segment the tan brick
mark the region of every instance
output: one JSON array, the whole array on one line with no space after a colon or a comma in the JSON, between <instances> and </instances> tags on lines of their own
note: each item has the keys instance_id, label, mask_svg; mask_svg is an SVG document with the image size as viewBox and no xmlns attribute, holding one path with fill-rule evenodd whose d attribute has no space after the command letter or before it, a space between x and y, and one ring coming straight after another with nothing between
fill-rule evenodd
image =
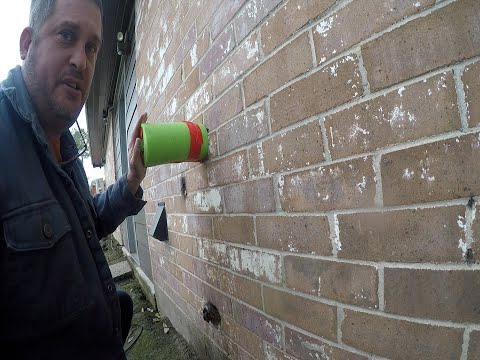
<instances>
[{"instance_id":1,"label":"tan brick","mask_svg":"<svg viewBox=\"0 0 480 360\"><path fill-rule=\"evenodd\" d=\"M480 298L480 271L442 271L411 269L396 269L385 268L385 311L392 313L416 317L459 322L480 323L480 307L478 299Z\"/></svg>"},{"instance_id":2,"label":"tan brick","mask_svg":"<svg viewBox=\"0 0 480 360\"><path fill-rule=\"evenodd\" d=\"M303 34L272 57L260 65L244 79L244 84L246 105L248 106L256 102L273 91L299 75L305 72L313 66L311 50L307 34Z\"/></svg>"},{"instance_id":3,"label":"tan brick","mask_svg":"<svg viewBox=\"0 0 480 360\"><path fill-rule=\"evenodd\" d=\"M335 3L335 0L320 1L314 0L290 0L282 7L261 27L262 46L263 50L266 54L269 53L307 23L317 17Z\"/></svg>"},{"instance_id":4,"label":"tan brick","mask_svg":"<svg viewBox=\"0 0 480 360\"><path fill-rule=\"evenodd\" d=\"M271 179L262 179L229 186L224 188L225 204L227 213L256 213L273 212L275 208L273 189L273 183Z\"/></svg>"},{"instance_id":5,"label":"tan brick","mask_svg":"<svg viewBox=\"0 0 480 360\"><path fill-rule=\"evenodd\" d=\"M296 359L288 355L282 351L268 344L265 344L264 355L266 359L279 360L296 360Z\"/></svg>"},{"instance_id":6,"label":"tan brick","mask_svg":"<svg viewBox=\"0 0 480 360\"><path fill-rule=\"evenodd\" d=\"M223 1L224 0L207 0L209 1L205 1L205 5L204 6L196 18L197 32L201 32L210 21L212 17Z\"/></svg>"},{"instance_id":7,"label":"tan brick","mask_svg":"<svg viewBox=\"0 0 480 360\"><path fill-rule=\"evenodd\" d=\"M472 127L480 125L480 103L478 100L480 97L480 62L477 62L465 68L462 78L464 85L464 89L465 91L468 110L468 122L470 127Z\"/></svg>"},{"instance_id":8,"label":"tan brick","mask_svg":"<svg viewBox=\"0 0 480 360\"><path fill-rule=\"evenodd\" d=\"M256 219L256 231L259 246L276 250L323 255L327 256L332 254L332 250L328 220L326 217L304 216L258 216Z\"/></svg>"},{"instance_id":9,"label":"tan brick","mask_svg":"<svg viewBox=\"0 0 480 360\"><path fill-rule=\"evenodd\" d=\"M192 257L181 252L177 252L177 256L176 261L177 261L177 265L186 270L192 273L193 273L193 259Z\"/></svg>"},{"instance_id":10,"label":"tan brick","mask_svg":"<svg viewBox=\"0 0 480 360\"><path fill-rule=\"evenodd\" d=\"M209 136L209 150L208 159L212 160L218 156L218 141L217 132L215 131L209 131L208 138Z\"/></svg>"},{"instance_id":11,"label":"tan brick","mask_svg":"<svg viewBox=\"0 0 480 360\"><path fill-rule=\"evenodd\" d=\"M194 120L207 105L211 102L213 98L212 89L212 85L210 81L206 81L199 89L197 89L190 99L186 102L185 107L185 120L190 121Z\"/></svg>"},{"instance_id":12,"label":"tan brick","mask_svg":"<svg viewBox=\"0 0 480 360\"><path fill-rule=\"evenodd\" d=\"M257 251L243 248L229 247L228 251L230 262L230 268L235 271L262 281L277 284L281 283L282 277L282 269L280 256L262 251Z\"/></svg>"},{"instance_id":13,"label":"tan brick","mask_svg":"<svg viewBox=\"0 0 480 360\"><path fill-rule=\"evenodd\" d=\"M271 97L271 116L272 130L275 131L297 122L338 106L348 102L357 97L362 95L363 91L360 73L358 69L357 60L356 56L347 56L320 71L318 71L306 78L300 80Z\"/></svg>"},{"instance_id":14,"label":"tan brick","mask_svg":"<svg viewBox=\"0 0 480 360\"><path fill-rule=\"evenodd\" d=\"M368 156L364 158L358 159L290 174L281 177L279 185L280 198L282 209L289 212L302 211L326 211L335 209L352 208L359 208L370 207L374 205L375 191L375 185L372 161Z\"/></svg>"},{"instance_id":15,"label":"tan brick","mask_svg":"<svg viewBox=\"0 0 480 360\"><path fill-rule=\"evenodd\" d=\"M468 354L468 360L480 360L480 331L473 331L470 335L470 340Z\"/></svg>"},{"instance_id":16,"label":"tan brick","mask_svg":"<svg viewBox=\"0 0 480 360\"><path fill-rule=\"evenodd\" d=\"M193 93L198 89L200 85L199 78L199 70L197 67L186 79L180 88L178 92L176 97L177 105L179 108L184 105L187 99L190 98Z\"/></svg>"},{"instance_id":17,"label":"tan brick","mask_svg":"<svg viewBox=\"0 0 480 360\"><path fill-rule=\"evenodd\" d=\"M249 353L254 355L254 359L261 359L263 355L263 339L258 336L244 327L240 325L228 316L224 316L222 319L222 330L225 334L231 338L238 344L249 352ZM250 360L247 354L242 354L240 358L242 360Z\"/></svg>"},{"instance_id":18,"label":"tan brick","mask_svg":"<svg viewBox=\"0 0 480 360\"><path fill-rule=\"evenodd\" d=\"M455 86L452 74L448 72L431 78L425 81L397 90L324 118L331 156L335 159L371 151L391 145L443 133L461 128L461 123L457 106Z\"/></svg>"},{"instance_id":19,"label":"tan brick","mask_svg":"<svg viewBox=\"0 0 480 360\"><path fill-rule=\"evenodd\" d=\"M169 238L169 244L179 250L189 255L194 256L198 256L198 245L196 237L187 236L176 233L171 233L175 235ZM157 240L151 240L157 242Z\"/></svg>"},{"instance_id":20,"label":"tan brick","mask_svg":"<svg viewBox=\"0 0 480 360\"><path fill-rule=\"evenodd\" d=\"M303 334L286 326L285 329L285 344L287 353L292 355L299 359L309 360L312 359L324 359L347 360L367 360L367 358L363 356L349 352L333 346L323 341Z\"/></svg>"},{"instance_id":21,"label":"tan brick","mask_svg":"<svg viewBox=\"0 0 480 360\"><path fill-rule=\"evenodd\" d=\"M207 214L222 213L223 211L222 190L217 188L210 188L208 189L189 194L187 198L186 205L186 212L190 213L199 214Z\"/></svg>"},{"instance_id":22,"label":"tan brick","mask_svg":"<svg viewBox=\"0 0 480 360\"><path fill-rule=\"evenodd\" d=\"M179 67L182 63L192 47L195 44L197 35L194 24L191 26L192 22L185 26L190 26L190 28L186 34L184 39L182 41L175 54L173 62L175 67Z\"/></svg>"},{"instance_id":23,"label":"tan brick","mask_svg":"<svg viewBox=\"0 0 480 360\"><path fill-rule=\"evenodd\" d=\"M218 38L210 47L202 60L199 65L200 67L200 77L201 83L210 76L214 70L227 56L233 49L236 46L233 29L233 26L229 26Z\"/></svg>"},{"instance_id":24,"label":"tan brick","mask_svg":"<svg viewBox=\"0 0 480 360\"><path fill-rule=\"evenodd\" d=\"M227 245L223 243L212 241L206 240L202 240L199 245L199 258L210 262L216 264L229 268L230 266L230 261L229 256L227 252ZM196 273L197 276L202 277Z\"/></svg>"},{"instance_id":25,"label":"tan brick","mask_svg":"<svg viewBox=\"0 0 480 360\"><path fill-rule=\"evenodd\" d=\"M207 164L208 177L210 186L224 185L230 183L242 181L248 179L248 163L247 152L246 150L242 150L219 160L212 161Z\"/></svg>"},{"instance_id":26,"label":"tan brick","mask_svg":"<svg viewBox=\"0 0 480 360\"><path fill-rule=\"evenodd\" d=\"M427 72L480 54L480 33L478 29L480 25L480 3L476 0L462 0L449 5L424 17L416 19L362 47L362 51L370 85L373 91L409 79Z\"/></svg>"},{"instance_id":27,"label":"tan brick","mask_svg":"<svg viewBox=\"0 0 480 360\"><path fill-rule=\"evenodd\" d=\"M267 174L271 174L283 171L296 169L318 163L324 160L323 151L323 143L320 125L318 121L314 121L307 124L280 134L262 143L263 151L263 159L262 168Z\"/></svg>"},{"instance_id":28,"label":"tan brick","mask_svg":"<svg viewBox=\"0 0 480 360\"><path fill-rule=\"evenodd\" d=\"M388 154L382 157L382 177L384 201L384 205L393 205L419 203L453 199L474 196L480 193L480 170L477 166L473 166L478 160L480 153L480 134L477 133L407 149Z\"/></svg>"},{"instance_id":29,"label":"tan brick","mask_svg":"<svg viewBox=\"0 0 480 360\"><path fill-rule=\"evenodd\" d=\"M204 164L197 166L193 169L186 172L185 175L185 181L187 193L193 192L204 189L208 186L208 175L207 168Z\"/></svg>"},{"instance_id":30,"label":"tan brick","mask_svg":"<svg viewBox=\"0 0 480 360\"><path fill-rule=\"evenodd\" d=\"M185 216L185 220L187 231L187 233L193 236L205 238L213 238L212 221L211 217L207 216Z\"/></svg>"},{"instance_id":31,"label":"tan brick","mask_svg":"<svg viewBox=\"0 0 480 360\"><path fill-rule=\"evenodd\" d=\"M285 256L285 274L287 286L291 288L305 293L338 301L370 308L378 308L378 299L377 295L378 283L377 272L375 268L371 266L344 263L291 256Z\"/></svg>"},{"instance_id":32,"label":"tan brick","mask_svg":"<svg viewBox=\"0 0 480 360\"><path fill-rule=\"evenodd\" d=\"M198 36L196 43L192 47L188 53L184 61L184 74L188 77L191 72L197 65L199 61L207 51L209 46L209 40L208 31L204 31Z\"/></svg>"},{"instance_id":33,"label":"tan brick","mask_svg":"<svg viewBox=\"0 0 480 360\"><path fill-rule=\"evenodd\" d=\"M279 322L271 319L263 314L235 301L233 303L234 314L235 314L234 318L236 322L267 342L277 347L281 347L282 333L282 328Z\"/></svg>"},{"instance_id":34,"label":"tan brick","mask_svg":"<svg viewBox=\"0 0 480 360\"><path fill-rule=\"evenodd\" d=\"M223 154L241 146L259 139L269 134L267 114L266 113L265 104L260 107L256 108L250 110L243 115L241 115L218 129L219 137L219 144L220 154Z\"/></svg>"},{"instance_id":35,"label":"tan brick","mask_svg":"<svg viewBox=\"0 0 480 360\"><path fill-rule=\"evenodd\" d=\"M280 0L250 0L239 13L235 20L235 24L237 40L240 41L248 34L282 1Z\"/></svg>"},{"instance_id":36,"label":"tan brick","mask_svg":"<svg viewBox=\"0 0 480 360\"><path fill-rule=\"evenodd\" d=\"M242 111L243 107L243 103L241 93L240 84L231 89L219 99L206 111L205 116L205 125L209 130L213 130L217 128L221 125L225 123L232 118Z\"/></svg>"},{"instance_id":37,"label":"tan brick","mask_svg":"<svg viewBox=\"0 0 480 360\"><path fill-rule=\"evenodd\" d=\"M342 258L376 261L425 262L437 263L442 262L464 262L462 252L458 245L459 239L463 239L465 235L463 231L458 225L458 219L465 217L465 206L455 206L453 207L441 207L430 209L405 210L381 213L374 213L338 215L341 249L337 255Z\"/></svg>"},{"instance_id":38,"label":"tan brick","mask_svg":"<svg viewBox=\"0 0 480 360\"><path fill-rule=\"evenodd\" d=\"M173 97L180 87L182 83L182 70L180 66L176 71L166 89L166 101L168 104Z\"/></svg>"},{"instance_id":39,"label":"tan brick","mask_svg":"<svg viewBox=\"0 0 480 360\"><path fill-rule=\"evenodd\" d=\"M237 49L229 56L228 60L215 71L214 76L213 88L215 96L219 94L242 75L255 64L259 61L259 46L256 33L254 33Z\"/></svg>"},{"instance_id":40,"label":"tan brick","mask_svg":"<svg viewBox=\"0 0 480 360\"><path fill-rule=\"evenodd\" d=\"M379 32L401 19L421 11L435 3L435 0L423 0L415 2L388 0L380 2L374 0L362 0L351 2L332 15L321 21L314 29L313 36L316 50L317 62L322 63L350 48L362 41L366 39L371 35Z\"/></svg>"},{"instance_id":41,"label":"tan brick","mask_svg":"<svg viewBox=\"0 0 480 360\"><path fill-rule=\"evenodd\" d=\"M212 18L211 23L210 21L211 38L214 39L217 37L233 17L246 1L247 0L224 0L222 4L218 8Z\"/></svg>"},{"instance_id":42,"label":"tan brick","mask_svg":"<svg viewBox=\"0 0 480 360\"><path fill-rule=\"evenodd\" d=\"M427 360L450 359L458 359L462 351L463 335L463 329L451 328L423 324L394 319L370 314L345 310L345 316L342 326L342 341L347 344L370 353L392 359L411 360L423 359Z\"/></svg>"},{"instance_id":43,"label":"tan brick","mask_svg":"<svg viewBox=\"0 0 480 360\"><path fill-rule=\"evenodd\" d=\"M215 217L213 220L214 236L216 240L246 244L255 244L253 216L239 216L227 217L223 216L221 217Z\"/></svg>"},{"instance_id":44,"label":"tan brick","mask_svg":"<svg viewBox=\"0 0 480 360\"><path fill-rule=\"evenodd\" d=\"M336 307L316 302L297 295L293 295L286 292L277 290L269 287L263 286L263 290L264 304L266 313L317 335L332 340L336 340Z\"/></svg>"}]
</instances>

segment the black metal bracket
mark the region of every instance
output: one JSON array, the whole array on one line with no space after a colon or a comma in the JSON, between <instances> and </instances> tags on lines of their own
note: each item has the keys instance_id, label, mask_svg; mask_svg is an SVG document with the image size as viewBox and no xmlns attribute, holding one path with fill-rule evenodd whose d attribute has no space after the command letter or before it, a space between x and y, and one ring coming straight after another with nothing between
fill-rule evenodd
<instances>
[{"instance_id":1,"label":"black metal bracket","mask_svg":"<svg viewBox=\"0 0 480 360\"><path fill-rule=\"evenodd\" d=\"M168 227L166 211L165 202L159 202L155 216L149 229L149 235L156 239L160 241L168 241Z\"/></svg>"}]
</instances>

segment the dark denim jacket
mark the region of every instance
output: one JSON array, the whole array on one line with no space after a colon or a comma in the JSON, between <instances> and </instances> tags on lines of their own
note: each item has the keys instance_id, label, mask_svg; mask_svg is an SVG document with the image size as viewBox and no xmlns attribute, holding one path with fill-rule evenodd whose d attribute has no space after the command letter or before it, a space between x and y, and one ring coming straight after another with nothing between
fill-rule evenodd
<instances>
[{"instance_id":1,"label":"dark denim jacket","mask_svg":"<svg viewBox=\"0 0 480 360\"><path fill-rule=\"evenodd\" d=\"M0 92L0 343L0 350L4 355L12 353L14 359L125 359L120 330L119 305L111 274L98 240L110 233L128 216L138 213L146 202L141 200L142 189L134 196L128 189L124 175L104 193L92 199L84 170L79 160L63 167L58 165L51 154L43 131L39 124L30 98L26 89L20 67L15 67L1 85ZM71 158L77 151L73 138L67 130L61 138L62 159Z\"/></svg>"}]
</instances>

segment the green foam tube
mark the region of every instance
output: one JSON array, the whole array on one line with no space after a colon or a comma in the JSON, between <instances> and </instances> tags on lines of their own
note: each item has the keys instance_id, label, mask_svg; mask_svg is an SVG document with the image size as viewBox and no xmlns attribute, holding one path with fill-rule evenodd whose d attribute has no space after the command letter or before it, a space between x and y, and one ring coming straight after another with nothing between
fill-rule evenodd
<instances>
[{"instance_id":1,"label":"green foam tube","mask_svg":"<svg viewBox=\"0 0 480 360\"><path fill-rule=\"evenodd\" d=\"M145 166L149 167L168 163L191 162L199 162L207 159L209 146L208 131L204 125L185 121L185 122L162 123L156 124L145 123L141 125L141 130L140 137L142 140L142 149Z\"/></svg>"}]
</instances>

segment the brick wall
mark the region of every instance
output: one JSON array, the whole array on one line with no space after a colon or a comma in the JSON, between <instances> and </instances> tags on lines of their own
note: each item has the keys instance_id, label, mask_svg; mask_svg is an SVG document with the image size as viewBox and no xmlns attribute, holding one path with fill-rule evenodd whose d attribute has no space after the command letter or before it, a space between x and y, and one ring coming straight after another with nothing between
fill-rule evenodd
<instances>
[{"instance_id":1,"label":"brick wall","mask_svg":"<svg viewBox=\"0 0 480 360\"><path fill-rule=\"evenodd\" d=\"M166 201L171 239L164 244L149 238L158 304L205 359L436 359L480 359L480 216L475 212L480 189L480 2L476 0L320 0L162 0L136 0L137 74L140 112L148 111L150 122L189 121L203 122L210 130L210 158L205 164L176 164L149 168L144 184L149 224L154 214L156 201ZM223 323L217 328L203 321L200 311L208 299L220 309ZM187 196L182 196L181 177L186 178Z\"/></svg>"}]
</instances>

